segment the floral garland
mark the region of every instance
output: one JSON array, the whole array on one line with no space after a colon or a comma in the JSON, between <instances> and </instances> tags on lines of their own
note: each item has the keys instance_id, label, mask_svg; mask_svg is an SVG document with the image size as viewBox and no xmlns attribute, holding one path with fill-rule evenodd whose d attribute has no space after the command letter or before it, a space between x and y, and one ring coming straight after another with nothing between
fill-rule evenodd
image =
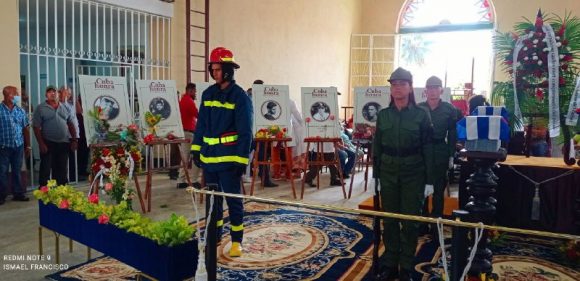
<instances>
[{"instance_id":1,"label":"floral garland","mask_svg":"<svg viewBox=\"0 0 580 281\"><path fill-rule=\"evenodd\" d=\"M548 90L550 86L550 68L553 75L557 75L553 81L553 87L557 88L559 104L554 105L563 113L567 113L569 104L573 93L575 84L579 71L578 64L575 60L580 57L580 19L569 15L563 18L555 16L546 17L539 11L534 22L527 21L515 24L515 31L506 33L498 33L494 38L494 47L502 61L503 68L513 80L505 83L497 82L494 88L492 96L492 102L506 105L510 113L510 123L517 123L521 124L524 120L515 120L520 118L513 113L520 107L524 116L531 114L539 114L548 116L549 107ZM557 65L550 67L548 62L553 51L556 55L556 60L552 57L553 62L558 61ZM552 28L554 37L547 31L546 24ZM511 88L512 82L516 86ZM517 57L513 56L517 53Z\"/></svg>"},{"instance_id":2,"label":"floral garland","mask_svg":"<svg viewBox=\"0 0 580 281\"><path fill-rule=\"evenodd\" d=\"M66 209L83 214L87 220L97 219L99 224L112 224L118 227L155 241L159 245L173 246L182 244L191 239L196 228L189 225L185 217L172 214L168 220L156 222L133 211L129 207L125 201L117 205L107 205L100 202L98 194L93 194L87 198L82 192L76 190L70 186L56 186L56 181L50 180L48 184L33 192L34 196L45 204L53 204L62 209Z\"/></svg>"}]
</instances>

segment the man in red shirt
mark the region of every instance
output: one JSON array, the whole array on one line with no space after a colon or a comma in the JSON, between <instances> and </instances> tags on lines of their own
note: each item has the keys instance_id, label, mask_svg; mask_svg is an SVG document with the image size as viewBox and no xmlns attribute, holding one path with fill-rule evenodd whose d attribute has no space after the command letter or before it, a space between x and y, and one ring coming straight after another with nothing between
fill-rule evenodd
<instances>
[{"instance_id":1,"label":"man in red shirt","mask_svg":"<svg viewBox=\"0 0 580 281\"><path fill-rule=\"evenodd\" d=\"M195 103L196 95L196 84L192 83L188 83L186 87L186 93L180 98L179 104L182 122L185 138L188 139L193 140L198 116L198 109ZM199 181L200 168L195 165L192 165L191 181L193 186L197 188L201 188ZM185 188L187 185L184 171L180 168L179 173L179 182L177 186L179 188ZM190 148L191 144L183 144L180 146L182 155L187 155L188 158L186 162L189 163Z\"/></svg>"}]
</instances>

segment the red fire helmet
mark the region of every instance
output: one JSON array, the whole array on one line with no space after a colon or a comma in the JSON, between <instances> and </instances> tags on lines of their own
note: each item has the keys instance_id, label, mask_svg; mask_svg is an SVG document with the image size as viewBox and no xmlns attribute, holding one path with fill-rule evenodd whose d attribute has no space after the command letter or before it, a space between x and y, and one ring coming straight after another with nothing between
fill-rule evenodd
<instances>
[{"instance_id":1,"label":"red fire helmet","mask_svg":"<svg viewBox=\"0 0 580 281\"><path fill-rule=\"evenodd\" d=\"M233 54L230 50L223 47L218 47L211 51L210 57L209 64L216 63L227 63L232 64L237 70L240 66L234 61L234 57Z\"/></svg>"}]
</instances>

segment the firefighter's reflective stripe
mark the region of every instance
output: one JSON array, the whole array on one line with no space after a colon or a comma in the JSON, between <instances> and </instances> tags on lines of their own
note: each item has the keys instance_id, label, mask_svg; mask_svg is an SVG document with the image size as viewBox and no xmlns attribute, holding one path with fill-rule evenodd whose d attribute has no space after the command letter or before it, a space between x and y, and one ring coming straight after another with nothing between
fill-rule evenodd
<instances>
[{"instance_id":1,"label":"firefighter's reflective stripe","mask_svg":"<svg viewBox=\"0 0 580 281\"><path fill-rule=\"evenodd\" d=\"M199 145L192 144L191 147L191 151L199 151L201 150L201 146Z\"/></svg>"},{"instance_id":2,"label":"firefighter's reflective stripe","mask_svg":"<svg viewBox=\"0 0 580 281\"><path fill-rule=\"evenodd\" d=\"M247 165L249 161L249 158L242 157L234 155L225 156L211 157L207 157L203 155L200 155L200 160L204 163L208 164L210 163L214 164L218 163L231 162L241 163L242 164Z\"/></svg>"},{"instance_id":3,"label":"firefighter's reflective stripe","mask_svg":"<svg viewBox=\"0 0 580 281\"><path fill-rule=\"evenodd\" d=\"M244 229L244 228L243 224L239 224L241 225L231 225L231 231L243 231Z\"/></svg>"},{"instance_id":4,"label":"firefighter's reflective stripe","mask_svg":"<svg viewBox=\"0 0 580 281\"><path fill-rule=\"evenodd\" d=\"M203 137L203 141L209 145L214 145L222 143L222 144L229 143L237 141L238 137L238 135L230 135L232 136L228 136L217 138L215 138Z\"/></svg>"},{"instance_id":5,"label":"firefighter's reflective stripe","mask_svg":"<svg viewBox=\"0 0 580 281\"><path fill-rule=\"evenodd\" d=\"M219 101L215 101L215 100L213 101L206 101L204 102L204 106L211 107L219 107L229 109L235 109L235 104L231 103L223 103Z\"/></svg>"},{"instance_id":6,"label":"firefighter's reflective stripe","mask_svg":"<svg viewBox=\"0 0 580 281\"><path fill-rule=\"evenodd\" d=\"M216 224L217 227L219 227L223 226L224 223L223 218L222 220L218 220Z\"/></svg>"}]
</instances>

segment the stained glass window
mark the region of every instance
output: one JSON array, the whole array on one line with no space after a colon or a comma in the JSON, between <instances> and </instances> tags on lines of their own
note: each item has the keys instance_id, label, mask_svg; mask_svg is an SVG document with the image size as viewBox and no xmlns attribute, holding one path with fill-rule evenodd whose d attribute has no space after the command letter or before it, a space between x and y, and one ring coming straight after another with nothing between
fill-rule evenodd
<instances>
[{"instance_id":1,"label":"stained glass window","mask_svg":"<svg viewBox=\"0 0 580 281\"><path fill-rule=\"evenodd\" d=\"M404 6L399 25L399 33L410 33L440 31L473 30L480 29L489 29L493 28L494 17L493 8L489 0L410 0Z\"/></svg>"}]
</instances>

